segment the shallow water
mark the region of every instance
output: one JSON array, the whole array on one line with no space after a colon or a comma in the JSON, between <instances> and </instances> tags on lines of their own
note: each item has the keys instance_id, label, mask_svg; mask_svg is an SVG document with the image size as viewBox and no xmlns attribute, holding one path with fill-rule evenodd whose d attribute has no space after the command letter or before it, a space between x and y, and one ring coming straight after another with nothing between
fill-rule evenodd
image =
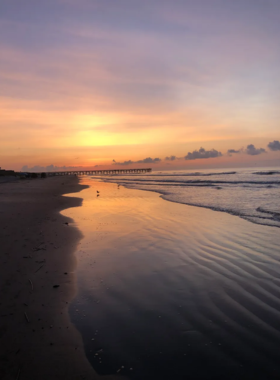
<instances>
[{"instance_id":1,"label":"shallow water","mask_svg":"<svg viewBox=\"0 0 280 380\"><path fill-rule=\"evenodd\" d=\"M124 374L133 379L266 379L280 378L279 355L278 349L280 342L280 238L279 229L255 224L227 214L205 209L167 202L154 193L120 187L115 184L99 182L84 177L81 182L92 186L81 193L84 200L82 207L66 210L62 213L72 217L84 236L77 253L78 263L78 293L70 308L71 319L82 334L88 359L100 374ZM100 196L96 197L96 190L100 190Z\"/></svg>"},{"instance_id":2,"label":"shallow water","mask_svg":"<svg viewBox=\"0 0 280 380\"><path fill-rule=\"evenodd\" d=\"M168 171L158 172L154 171L150 173L134 175L123 175L99 177L103 180L109 182L116 182L130 188L154 191L160 193L164 199L179 203L209 208L213 210L226 212L258 224L280 227L280 169L258 168L251 169L247 168L228 171L222 170L205 170L201 172L187 171Z\"/></svg>"}]
</instances>

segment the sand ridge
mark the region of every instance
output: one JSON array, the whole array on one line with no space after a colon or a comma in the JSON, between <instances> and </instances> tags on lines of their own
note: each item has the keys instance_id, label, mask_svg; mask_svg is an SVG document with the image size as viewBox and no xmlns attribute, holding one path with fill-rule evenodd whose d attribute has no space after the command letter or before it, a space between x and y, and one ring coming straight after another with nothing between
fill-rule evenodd
<instances>
[{"instance_id":1,"label":"sand ridge","mask_svg":"<svg viewBox=\"0 0 280 380\"><path fill-rule=\"evenodd\" d=\"M76 176L52 177L45 179L24 180L0 184L0 287L1 291L0 308L0 376L1 380L18 379L25 380L40 379L95 379L99 378L85 357L83 343L80 335L69 319L68 306L76 292L76 282L75 271L76 261L74 253L82 236L78 229L71 225L72 220L58 213L63 209L82 205L82 199L74 197L63 197L62 194L78 192L84 188Z\"/></svg>"}]
</instances>

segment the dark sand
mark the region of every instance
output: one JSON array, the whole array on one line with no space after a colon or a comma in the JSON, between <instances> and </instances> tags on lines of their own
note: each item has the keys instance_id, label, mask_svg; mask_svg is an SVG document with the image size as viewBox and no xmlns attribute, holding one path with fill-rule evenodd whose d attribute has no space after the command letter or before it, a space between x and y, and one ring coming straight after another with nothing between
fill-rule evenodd
<instances>
[{"instance_id":1,"label":"dark sand","mask_svg":"<svg viewBox=\"0 0 280 380\"><path fill-rule=\"evenodd\" d=\"M66 208L80 206L82 199L72 197L63 197L62 194L77 192L85 188L78 183L78 178L70 176L30 180L15 181L0 184L0 289L1 293L0 304L0 380L18 379L17 380L95 379L99 378L85 357L83 342L80 335L69 319L68 306L76 292L76 278L75 274L76 260L74 253L78 243L82 236L78 229L69 225L71 219L61 215L60 211Z\"/></svg>"},{"instance_id":2,"label":"dark sand","mask_svg":"<svg viewBox=\"0 0 280 380\"><path fill-rule=\"evenodd\" d=\"M109 374L119 371L134 380L234 379L280 379L280 251L280 236L278 228L257 225L227 214L165 201L156 193L120 188L115 184L96 182L84 177L80 183L93 186L81 192L84 200L82 207L64 210L64 214L74 219L84 236L76 254L78 261L77 277L78 293L69 310L71 317L83 336L87 356L98 373ZM95 193L100 190L100 197ZM99 349L104 350L96 355Z\"/></svg>"}]
</instances>

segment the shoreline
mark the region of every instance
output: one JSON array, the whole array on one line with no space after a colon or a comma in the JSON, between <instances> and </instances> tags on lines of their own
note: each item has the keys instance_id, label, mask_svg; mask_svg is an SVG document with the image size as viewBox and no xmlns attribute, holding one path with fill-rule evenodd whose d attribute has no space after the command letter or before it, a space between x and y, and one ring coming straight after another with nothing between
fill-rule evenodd
<instances>
[{"instance_id":1,"label":"shoreline","mask_svg":"<svg viewBox=\"0 0 280 380\"><path fill-rule=\"evenodd\" d=\"M77 292L75 268L77 264L76 249L82 237L81 233L75 226L71 226L73 220L62 215L61 210L81 206L82 198L65 196L65 194L77 193L87 187L80 184L78 177L66 176L41 179L14 181L0 184L0 237L1 251L0 282L1 286L0 317L0 378L4 380L13 379L29 380L60 379L96 379L100 378L89 363L85 355L83 342L80 334L70 320L68 307Z\"/></svg>"}]
</instances>

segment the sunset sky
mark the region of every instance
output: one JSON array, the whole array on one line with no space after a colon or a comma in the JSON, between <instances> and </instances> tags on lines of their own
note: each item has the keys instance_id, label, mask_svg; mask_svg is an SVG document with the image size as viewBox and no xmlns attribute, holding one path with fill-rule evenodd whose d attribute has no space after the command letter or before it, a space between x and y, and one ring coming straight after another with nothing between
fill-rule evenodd
<instances>
[{"instance_id":1,"label":"sunset sky","mask_svg":"<svg viewBox=\"0 0 280 380\"><path fill-rule=\"evenodd\" d=\"M74 0L0 0L0 167L18 169L37 166L74 167L151 167L155 169L262 165L271 167L280 164L280 0L274 0Z\"/></svg>"}]
</instances>

